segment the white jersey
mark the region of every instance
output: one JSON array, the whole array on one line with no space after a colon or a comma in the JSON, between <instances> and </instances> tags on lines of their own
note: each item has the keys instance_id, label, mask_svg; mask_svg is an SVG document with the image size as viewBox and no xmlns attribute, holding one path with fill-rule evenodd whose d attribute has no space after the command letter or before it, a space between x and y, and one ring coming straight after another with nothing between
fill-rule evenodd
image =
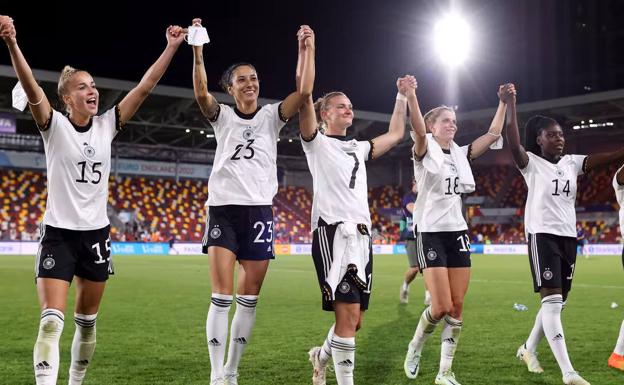
<instances>
[{"instance_id":1,"label":"white jersey","mask_svg":"<svg viewBox=\"0 0 624 385\"><path fill-rule=\"evenodd\" d=\"M624 185L620 185L617 180L617 173L624 169L623 165L616 173L613 179L613 188L614 188L617 201L620 207L619 212L619 222L623 241L624 239Z\"/></svg>"},{"instance_id":2,"label":"white jersey","mask_svg":"<svg viewBox=\"0 0 624 385\"><path fill-rule=\"evenodd\" d=\"M60 112L53 110L48 128L41 132L46 155L48 195L43 223L55 227L73 230L91 230L103 228L110 223L107 214L108 184L111 162L111 142L119 130L118 110L116 106L101 115L93 117L89 125L85 127L74 126L68 118Z\"/></svg>"},{"instance_id":3,"label":"white jersey","mask_svg":"<svg viewBox=\"0 0 624 385\"><path fill-rule=\"evenodd\" d=\"M348 222L367 225L370 232L371 224L370 213L368 201L367 176L365 163L369 158L371 147L370 141L345 140L341 138L329 137L317 131L314 138L310 141L301 140L313 181L314 194L311 216L311 224L312 230L317 228L319 217L329 224L340 222Z\"/></svg>"},{"instance_id":4,"label":"white jersey","mask_svg":"<svg viewBox=\"0 0 624 385\"><path fill-rule=\"evenodd\" d=\"M278 188L276 160L277 154L277 140L279 132L286 122L280 118L279 109L279 103L262 106L255 114L245 115L224 104L220 104L220 111L216 120L210 123L214 129L217 146L212 169L208 184L209 196L207 202L208 206L235 205L271 205Z\"/></svg>"},{"instance_id":5,"label":"white jersey","mask_svg":"<svg viewBox=\"0 0 624 385\"><path fill-rule=\"evenodd\" d=\"M541 157L530 152L527 152L529 159L527 166L520 170L528 187L528 192L525 209L525 233L530 234L544 233L577 238L575 203L577 192L577 176L583 174L583 166L586 155L564 155L558 163L554 164Z\"/></svg>"},{"instance_id":6,"label":"white jersey","mask_svg":"<svg viewBox=\"0 0 624 385\"><path fill-rule=\"evenodd\" d=\"M459 190L459 178L456 166L453 162L450 152L444 149L444 162L439 173L432 173L423 166L423 159L414 159L414 175L418 188L418 193L414 208L414 222L417 227L418 232L439 232L462 231L468 228L462 212L462 199ZM467 157L469 146L462 146L461 150ZM426 152L425 157L430 155Z\"/></svg>"}]
</instances>

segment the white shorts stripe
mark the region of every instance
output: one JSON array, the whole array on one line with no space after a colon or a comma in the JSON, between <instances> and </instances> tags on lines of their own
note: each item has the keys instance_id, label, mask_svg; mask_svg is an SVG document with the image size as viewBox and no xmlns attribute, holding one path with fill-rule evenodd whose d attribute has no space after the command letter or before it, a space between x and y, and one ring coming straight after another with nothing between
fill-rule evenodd
<instances>
[{"instance_id":1,"label":"white shorts stripe","mask_svg":"<svg viewBox=\"0 0 624 385\"><path fill-rule=\"evenodd\" d=\"M427 267L426 265L426 261L424 255L422 239L422 233L419 232L417 237L418 247L418 257L421 270L422 269Z\"/></svg>"},{"instance_id":2,"label":"white shorts stripe","mask_svg":"<svg viewBox=\"0 0 624 385\"><path fill-rule=\"evenodd\" d=\"M44 238L45 234L46 227L44 223L40 223L39 228L40 236L38 249L35 262L35 277L37 277L39 273L39 265L41 256L42 246L42 242Z\"/></svg>"},{"instance_id":3,"label":"white shorts stripe","mask_svg":"<svg viewBox=\"0 0 624 385\"><path fill-rule=\"evenodd\" d=\"M530 234L530 243L531 251L535 277L536 277L536 283L538 287L541 287L541 276L539 264L538 251L536 239L536 234Z\"/></svg>"},{"instance_id":4,"label":"white shorts stripe","mask_svg":"<svg viewBox=\"0 0 624 385\"><path fill-rule=\"evenodd\" d=\"M331 253L329 247L329 243L327 237L326 229L323 227L319 227L319 244L323 263L325 279L328 276L331 265Z\"/></svg>"}]
</instances>

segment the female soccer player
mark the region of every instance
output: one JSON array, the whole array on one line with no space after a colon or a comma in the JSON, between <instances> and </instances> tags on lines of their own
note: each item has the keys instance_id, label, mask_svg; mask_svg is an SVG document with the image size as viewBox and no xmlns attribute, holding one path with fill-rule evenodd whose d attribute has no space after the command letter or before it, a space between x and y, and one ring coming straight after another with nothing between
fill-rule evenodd
<instances>
[{"instance_id":1,"label":"female soccer player","mask_svg":"<svg viewBox=\"0 0 624 385\"><path fill-rule=\"evenodd\" d=\"M624 166L622 166L616 173L613 179L613 186L619 206L620 206L619 215L620 231L624 240ZM624 371L624 322L623 320L615 348L608 361L608 365L614 368ZM624 267L624 250L623 248L622 257L622 263Z\"/></svg>"},{"instance_id":2,"label":"female soccer player","mask_svg":"<svg viewBox=\"0 0 624 385\"><path fill-rule=\"evenodd\" d=\"M239 359L249 341L255 320L258 297L270 260L274 258L273 247L273 223L272 200L278 189L276 163L278 134L287 121L296 114L304 101L311 96L314 78L314 45L304 45L303 39L314 35L309 26L303 26L298 30L299 54L297 90L279 103L258 107L259 77L254 67L247 63L238 63L229 67L222 76L221 86L235 101L234 108L219 103L207 90L207 78L203 60L202 47L193 46L194 58L193 80L195 96L203 115L213 127L217 144L213 167L209 181L208 216L203 243L203 251L208 254L211 274L212 297L207 318L206 328L211 367L211 384L237 384ZM233 277L236 260L239 264L236 301L237 305L231 327L228 357L224 366L225 347L228 334L228 314L233 298ZM193 19L193 25L201 25L201 19Z\"/></svg>"},{"instance_id":3,"label":"female soccer player","mask_svg":"<svg viewBox=\"0 0 624 385\"><path fill-rule=\"evenodd\" d=\"M563 153L565 142L563 130L555 120L544 116L535 116L529 119L526 125L525 148L520 144L514 95L509 103L507 138L513 158L524 178L528 188L528 193L525 210L525 227L529 249L529 258L535 293L539 292L541 297L541 308L538 313L532 332L526 342L518 349L517 357L525 362L530 372L543 373L535 353L540 339L545 335L562 372L564 385L589 385L573 368L568 355L561 319L561 311L570 291L575 267L576 255L576 226L575 204L577 188L577 176L601 166L624 161L624 148L616 152L591 155L571 155Z\"/></svg>"},{"instance_id":4,"label":"female soccer player","mask_svg":"<svg viewBox=\"0 0 624 385\"><path fill-rule=\"evenodd\" d=\"M425 342L439 322L443 321L440 368L434 384L458 385L451 368L462 325L462 308L470 277L470 247L466 221L463 216L461 194L474 191L474 180L469 163L484 153L499 140L503 126L507 100L515 91L512 84L499 86L498 94L500 99L496 113L487 133L479 137L467 146L459 147L453 140L457 130L456 118L453 110L444 106L435 108L422 117L415 92L409 95L408 102L415 141L413 150L415 176L419 192L415 205L414 221L418 229L418 243L419 259L427 287L431 295L431 305L424 310L412 339L409 343L403 369L408 378L417 378L422 350Z\"/></svg>"},{"instance_id":5,"label":"female soccer player","mask_svg":"<svg viewBox=\"0 0 624 385\"><path fill-rule=\"evenodd\" d=\"M412 180L411 186L411 190L405 194L402 200L402 211L404 224L405 228L401 231L401 240L405 241L406 252L408 259L409 266L404 275L404 281L401 286L399 299L401 304L407 304L409 297L409 286L420 270L417 253L416 239L417 229L413 221L413 210L417 195L417 185L415 180ZM430 294L425 285L425 292L424 305L430 305Z\"/></svg>"},{"instance_id":6,"label":"female soccer player","mask_svg":"<svg viewBox=\"0 0 624 385\"><path fill-rule=\"evenodd\" d=\"M110 253L109 221L106 212L111 156L111 143L115 136L132 117L164 73L183 39L183 30L177 26L168 26L166 33L167 45L163 53L148 70L138 85L128 93L119 104L98 116L98 92L92 77L88 72L66 66L63 70L58 85L58 94L66 113L53 110L47 97L37 83L17 43L15 25L10 17L0 15L0 35L7 45L16 74L26 93L31 112L43 138L47 167L48 196L41 231L40 245L35 266L37 289L41 310L39 331L33 353L36 384L56 384L59 365L59 340L64 324L64 314L69 286L75 277L76 299L74 315L76 329L71 349L70 385L81 384L94 352L96 341L96 317L106 282L113 269Z\"/></svg>"},{"instance_id":7,"label":"female soccer player","mask_svg":"<svg viewBox=\"0 0 624 385\"><path fill-rule=\"evenodd\" d=\"M322 309L335 313L335 321L323 346L312 348L309 353L313 368L313 384L318 385L325 384L325 367L332 356L338 385L349 385L354 383L353 375L355 363L355 334L361 325L364 312L368 307L372 282L372 246L370 234L371 226L367 187L366 161L378 158L400 142L405 134L406 95L413 77L406 77L397 80L398 95L388 132L369 141L348 140L346 136L347 128L352 125L354 115L350 99L343 92L332 92L324 96L314 106L309 98L300 111L300 128L303 147L313 179L314 197L312 211L313 245L312 254L322 295Z\"/></svg>"}]
</instances>

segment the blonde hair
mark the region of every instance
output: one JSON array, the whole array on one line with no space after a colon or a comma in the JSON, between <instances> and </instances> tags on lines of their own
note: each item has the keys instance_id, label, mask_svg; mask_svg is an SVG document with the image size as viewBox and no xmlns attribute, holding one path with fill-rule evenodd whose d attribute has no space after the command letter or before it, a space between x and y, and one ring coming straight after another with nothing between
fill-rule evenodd
<instances>
[{"instance_id":1,"label":"blonde hair","mask_svg":"<svg viewBox=\"0 0 624 385\"><path fill-rule=\"evenodd\" d=\"M315 111L317 120L318 127L323 133L327 128L327 124L323 120L321 115L321 111L328 109L328 104L331 99L337 96L342 96L346 97L345 93L338 91L334 91L327 93L322 97L318 99L314 104Z\"/></svg>"},{"instance_id":2,"label":"blonde hair","mask_svg":"<svg viewBox=\"0 0 624 385\"><path fill-rule=\"evenodd\" d=\"M58 86L57 90L59 97L61 97L67 94L67 83L72 76L81 71L70 66L66 65L62 71L58 82Z\"/></svg>"},{"instance_id":3,"label":"blonde hair","mask_svg":"<svg viewBox=\"0 0 624 385\"><path fill-rule=\"evenodd\" d=\"M454 112L454 110L450 107L445 105L441 105L441 106L436 107L426 113L424 116L425 125L428 132L432 132L432 127L436 120L442 113L443 111L447 111Z\"/></svg>"}]
</instances>

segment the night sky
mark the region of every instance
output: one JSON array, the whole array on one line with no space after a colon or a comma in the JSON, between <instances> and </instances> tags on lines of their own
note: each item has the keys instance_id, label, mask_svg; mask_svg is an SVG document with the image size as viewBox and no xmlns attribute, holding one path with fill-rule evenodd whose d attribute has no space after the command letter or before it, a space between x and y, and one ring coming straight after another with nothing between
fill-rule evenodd
<instances>
[{"instance_id":1,"label":"night sky","mask_svg":"<svg viewBox=\"0 0 624 385\"><path fill-rule=\"evenodd\" d=\"M110 2L55 3L40 6L31 1L4 1L0 13L11 15L15 20L19 44L33 68L60 71L65 64L87 70L96 76L138 81L165 46L164 29L170 24L189 25L192 17L202 17L212 40L204 49L210 90L218 90L217 82L222 72L230 63L247 60L255 65L259 73L262 97L281 99L294 90L294 77L297 51L296 32L300 24L310 24L316 33L317 59L315 97L332 90L343 90L349 95L356 109L390 113L394 102L396 78L406 73L414 74L419 82L418 95L425 108L443 103L458 105L460 111L495 107L497 86L505 82L516 82L520 103L620 88L624 88L624 27L621 19L624 14L624 0L491 0L455 2L474 29L475 46L469 61L458 74L459 88L457 99L446 94L447 74L434 53L431 38L434 22L447 8L449 1L338 1L212 1L176 1L174 6L157 6L153 3L121 4ZM161 84L192 88L192 51L185 43L179 50ZM0 53L0 64L11 64L7 52L4 48Z\"/></svg>"}]
</instances>

